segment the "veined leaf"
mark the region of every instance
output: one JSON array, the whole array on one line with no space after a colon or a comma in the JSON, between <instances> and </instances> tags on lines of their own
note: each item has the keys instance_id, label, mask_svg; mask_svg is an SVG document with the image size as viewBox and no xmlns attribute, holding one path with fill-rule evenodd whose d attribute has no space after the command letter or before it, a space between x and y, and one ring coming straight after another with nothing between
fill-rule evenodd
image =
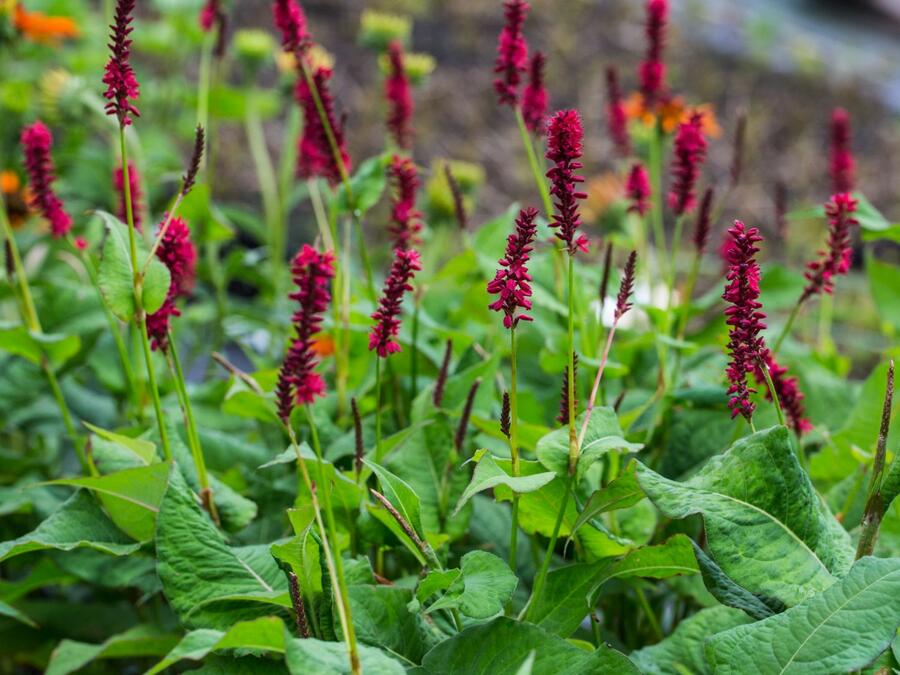
<instances>
[{"instance_id":1,"label":"veined leaf","mask_svg":"<svg viewBox=\"0 0 900 675\"><path fill-rule=\"evenodd\" d=\"M752 624L736 627L712 637L707 643L706 654L716 673L767 674L771 673L812 675L854 671L867 665L890 645L900 624L900 558L879 559L868 557L856 562L848 574L823 592L808 598L798 605L782 613Z\"/></svg>"},{"instance_id":2,"label":"veined leaf","mask_svg":"<svg viewBox=\"0 0 900 675\"><path fill-rule=\"evenodd\" d=\"M144 439L131 437L109 431L96 426L87 422L82 422L86 428L101 438L105 440L125 448L129 450L142 461L142 463L148 465L153 463L157 459L156 450L156 445L152 442Z\"/></svg>"},{"instance_id":3,"label":"veined leaf","mask_svg":"<svg viewBox=\"0 0 900 675\"><path fill-rule=\"evenodd\" d=\"M53 366L60 367L81 350L81 340L77 335L39 334L29 332L24 325L5 323L0 323L0 350L22 357L34 364L39 365L45 356Z\"/></svg>"},{"instance_id":4,"label":"veined leaf","mask_svg":"<svg viewBox=\"0 0 900 675\"><path fill-rule=\"evenodd\" d=\"M834 583L835 577L845 574L854 555L848 536L825 508L791 450L787 428L773 427L740 440L725 453L712 458L696 476L684 483L667 480L639 463L637 470L638 481L649 497L666 516L680 518L697 513L703 515L711 556L729 577L753 594L774 598L790 606Z\"/></svg>"},{"instance_id":5,"label":"veined leaf","mask_svg":"<svg viewBox=\"0 0 900 675\"><path fill-rule=\"evenodd\" d=\"M518 580L504 561L491 553L476 550L466 553L461 560L460 574L458 581L448 576L444 578L451 581L446 593L429 607L429 611L458 607L462 613L469 617L477 619L485 619L500 613L516 588Z\"/></svg>"},{"instance_id":6,"label":"veined leaf","mask_svg":"<svg viewBox=\"0 0 900 675\"><path fill-rule=\"evenodd\" d=\"M295 638L287 641L286 661L290 675L347 675L351 674L346 645L342 642L327 642L312 638L302 639ZM406 671L403 665L380 650L363 644L358 644L358 651L361 668L366 675L405 675Z\"/></svg>"},{"instance_id":7,"label":"veined leaf","mask_svg":"<svg viewBox=\"0 0 900 675\"><path fill-rule=\"evenodd\" d=\"M646 497L637 480L634 461L632 462L621 475L613 480L607 485L593 493L579 515L573 527L573 533L586 522L591 520L606 512L626 508L634 505Z\"/></svg>"},{"instance_id":8,"label":"veined leaf","mask_svg":"<svg viewBox=\"0 0 900 675\"><path fill-rule=\"evenodd\" d=\"M390 653L399 655L415 663L419 663L434 641L431 632L420 615L409 610L407 606L412 598L412 593L410 589L392 586L354 584L348 586L348 592L356 635L359 640L367 644L384 649Z\"/></svg>"},{"instance_id":9,"label":"veined leaf","mask_svg":"<svg viewBox=\"0 0 900 675\"><path fill-rule=\"evenodd\" d=\"M454 513L458 512L475 494L502 484L518 494L531 492L542 487L555 478L555 472L545 472L524 476L512 477L501 468L490 454L485 454L477 463L472 479L460 498ZM641 497L645 496L641 493Z\"/></svg>"},{"instance_id":10,"label":"veined leaf","mask_svg":"<svg viewBox=\"0 0 900 675\"><path fill-rule=\"evenodd\" d=\"M146 625L140 625L113 636L99 644L85 643L66 639L61 641L51 654L45 675L66 675L82 668L93 661L100 659L160 656L166 654L178 641L178 635L166 633L155 627Z\"/></svg>"},{"instance_id":11,"label":"veined leaf","mask_svg":"<svg viewBox=\"0 0 900 675\"><path fill-rule=\"evenodd\" d=\"M775 600L769 599L765 601L739 585L729 578L713 560L709 558L701 548L694 543L695 554L707 590L720 602L725 605L742 610L755 619L762 619L784 610L784 605Z\"/></svg>"}]
</instances>

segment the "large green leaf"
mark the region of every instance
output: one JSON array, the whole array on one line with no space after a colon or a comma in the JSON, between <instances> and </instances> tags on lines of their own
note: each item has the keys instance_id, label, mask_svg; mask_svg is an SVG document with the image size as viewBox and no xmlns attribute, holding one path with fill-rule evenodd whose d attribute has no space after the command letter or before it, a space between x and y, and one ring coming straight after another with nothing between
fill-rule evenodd
<instances>
[{"instance_id":1,"label":"large green leaf","mask_svg":"<svg viewBox=\"0 0 900 675\"><path fill-rule=\"evenodd\" d=\"M6 602L0 600L0 616L8 617L33 628L38 628L37 624L24 613Z\"/></svg>"},{"instance_id":2,"label":"large green leaf","mask_svg":"<svg viewBox=\"0 0 900 675\"><path fill-rule=\"evenodd\" d=\"M596 563L572 565L553 570L548 574L544 591L528 614L529 619L549 632L568 638L589 612L595 595L602 584L611 579L640 577L663 578L684 574L695 574L698 569L690 539L683 535L676 535L665 543L657 546L648 546L635 549L619 560L602 560Z\"/></svg>"},{"instance_id":3,"label":"large green leaf","mask_svg":"<svg viewBox=\"0 0 900 675\"><path fill-rule=\"evenodd\" d=\"M604 645L593 651L588 652L532 624L519 622L502 616L487 623L472 626L439 644L426 655L422 664L422 670L429 675L458 675L462 673L489 673L493 675L516 675L531 651L537 653L530 672L534 675L594 675L598 673L638 673L637 668L622 654Z\"/></svg>"},{"instance_id":4,"label":"large green leaf","mask_svg":"<svg viewBox=\"0 0 900 675\"><path fill-rule=\"evenodd\" d=\"M508 474L497 463L492 455L485 454L477 460L476 467L470 482L457 503L455 512L459 511L475 494L502 485L519 494L531 492L542 487L555 478L555 472L545 472L524 476L514 477Z\"/></svg>"},{"instance_id":5,"label":"large green leaf","mask_svg":"<svg viewBox=\"0 0 900 675\"><path fill-rule=\"evenodd\" d=\"M601 489L597 490L591 495L578 517L573 527L573 533L585 523L606 512L626 508L634 505L646 497L637 480L634 461L632 462L623 473Z\"/></svg>"},{"instance_id":6,"label":"large green leaf","mask_svg":"<svg viewBox=\"0 0 900 675\"><path fill-rule=\"evenodd\" d=\"M16 324L5 323L0 323L0 350L19 356L37 365L41 364L43 358L47 358L53 366L60 367L81 350L81 339L76 335L68 335L33 333L29 332L26 327Z\"/></svg>"},{"instance_id":7,"label":"large green leaf","mask_svg":"<svg viewBox=\"0 0 900 675\"><path fill-rule=\"evenodd\" d=\"M156 542L159 576L169 603L185 625L191 627L228 628L235 620L252 618L273 610L264 603L241 602L258 597L270 600L287 591L286 579L268 553L268 547L237 549L227 546L221 534L200 508L178 471L173 471L169 486L163 499L158 517Z\"/></svg>"},{"instance_id":8,"label":"large green leaf","mask_svg":"<svg viewBox=\"0 0 900 675\"><path fill-rule=\"evenodd\" d=\"M490 553L476 550L468 552L462 557L459 570L452 570L438 574L442 577L446 590L443 595L430 606L429 611L458 607L462 613L471 618L484 619L494 616L502 611L517 586L518 580L505 561ZM458 577L454 578L449 572L458 572Z\"/></svg>"},{"instance_id":9,"label":"large green leaf","mask_svg":"<svg viewBox=\"0 0 900 675\"><path fill-rule=\"evenodd\" d=\"M343 642L327 642L311 638L303 639L294 638L287 641L286 662L291 675L350 675L351 671L346 646ZM367 675L405 675L405 668L400 662L388 656L379 649L358 643L357 648L362 670Z\"/></svg>"},{"instance_id":10,"label":"large green leaf","mask_svg":"<svg viewBox=\"0 0 900 675\"><path fill-rule=\"evenodd\" d=\"M868 557L859 560L845 577L823 592L808 598L800 604L782 613L752 624L734 628L710 638L706 648L707 656L716 673L767 674L771 673L811 675L853 671L867 665L890 645L900 624L900 558L879 559Z\"/></svg>"},{"instance_id":11,"label":"large green leaf","mask_svg":"<svg viewBox=\"0 0 900 675\"><path fill-rule=\"evenodd\" d=\"M87 422L83 422L84 426L100 438L104 440L122 447L128 449L146 465L152 464L157 459L156 446L153 442L143 439L130 437L103 429Z\"/></svg>"},{"instance_id":12,"label":"large green leaf","mask_svg":"<svg viewBox=\"0 0 900 675\"><path fill-rule=\"evenodd\" d=\"M374 471L378 478L382 493L398 512L421 538L424 535L420 514L420 501L418 496L411 486L402 479L376 463L365 460L365 465Z\"/></svg>"},{"instance_id":13,"label":"large green leaf","mask_svg":"<svg viewBox=\"0 0 900 675\"><path fill-rule=\"evenodd\" d=\"M409 610L407 606L413 597L411 589L394 586L370 585L349 585L348 592L354 625L358 639L367 644L378 647L392 654L398 654L412 662L418 663L431 646L429 631L420 615Z\"/></svg>"},{"instance_id":14,"label":"large green leaf","mask_svg":"<svg viewBox=\"0 0 900 675\"><path fill-rule=\"evenodd\" d=\"M880 261L872 255L866 257L866 270L870 287L876 308L883 321L891 325L894 330L900 330L900 266Z\"/></svg>"},{"instance_id":15,"label":"large green leaf","mask_svg":"<svg viewBox=\"0 0 900 675\"><path fill-rule=\"evenodd\" d=\"M705 586L712 596L725 605L742 610L755 619L762 619L784 610L784 605L769 598L760 598L731 580L700 547L694 544L696 558L698 563Z\"/></svg>"},{"instance_id":16,"label":"large green leaf","mask_svg":"<svg viewBox=\"0 0 900 675\"><path fill-rule=\"evenodd\" d=\"M582 444L577 466L579 477L595 462L611 451L615 450L629 452L636 452L642 448L642 444L631 443L624 439L615 411L610 407L596 407L592 412ZM558 476L563 477L568 476L569 435L567 427L562 427L551 432L539 440L537 446L537 458L549 471L555 471ZM580 431L586 412L577 417L576 428Z\"/></svg>"},{"instance_id":17,"label":"large green leaf","mask_svg":"<svg viewBox=\"0 0 900 675\"><path fill-rule=\"evenodd\" d=\"M688 672L697 675L705 675L712 672L704 655L704 642L710 636L733 627L749 623L752 620L740 611L726 606L717 606L703 609L680 623L672 634L656 644L631 653L630 658L645 675L683 675Z\"/></svg>"},{"instance_id":18,"label":"large green leaf","mask_svg":"<svg viewBox=\"0 0 900 675\"><path fill-rule=\"evenodd\" d=\"M166 669L184 659L199 661L212 652L236 649L284 653L286 633L284 623L278 617L263 617L250 621L238 622L225 631L206 629L200 629L188 633L181 640L163 659L148 671L146 675L153 675Z\"/></svg>"},{"instance_id":19,"label":"large green leaf","mask_svg":"<svg viewBox=\"0 0 900 675\"><path fill-rule=\"evenodd\" d=\"M141 546L118 529L109 519L87 490L79 490L31 532L16 539L0 543L0 561L31 551L50 549L65 551L86 547L117 556L131 554Z\"/></svg>"},{"instance_id":20,"label":"large green leaf","mask_svg":"<svg viewBox=\"0 0 900 675\"><path fill-rule=\"evenodd\" d=\"M44 675L66 675L82 668L91 662L99 659L128 658L156 656L163 656L178 643L178 635L166 633L155 627L147 625L140 625L113 636L99 644L80 642L66 639L60 642L51 655Z\"/></svg>"},{"instance_id":21,"label":"large green leaf","mask_svg":"<svg viewBox=\"0 0 900 675\"><path fill-rule=\"evenodd\" d=\"M106 226L107 235L98 272L98 284L106 304L116 317L125 322L131 321L135 314L134 271L131 260L128 226L109 213L97 211ZM146 268L141 296L143 308L149 315L156 312L162 305L167 295L171 281L169 270L155 255ZM140 234L135 233L138 269L142 269L149 254L149 248Z\"/></svg>"},{"instance_id":22,"label":"large green leaf","mask_svg":"<svg viewBox=\"0 0 900 675\"><path fill-rule=\"evenodd\" d=\"M703 514L711 556L727 575L751 593L776 598L790 607L811 594L825 589L848 570L853 557L849 536L826 510L791 450L788 431L783 427L773 427L740 440L725 453L712 458L696 476L684 483L668 480L639 463L637 471L638 481L651 499L667 517L682 518L692 514Z\"/></svg>"},{"instance_id":23,"label":"large green leaf","mask_svg":"<svg viewBox=\"0 0 900 675\"><path fill-rule=\"evenodd\" d=\"M377 203L386 186L386 169L389 159L388 155L377 155L363 161L356 172L350 179L353 201L351 206L348 199L344 184L339 185L335 203L339 210L345 213L349 212L352 206L360 215L365 213Z\"/></svg>"}]
</instances>

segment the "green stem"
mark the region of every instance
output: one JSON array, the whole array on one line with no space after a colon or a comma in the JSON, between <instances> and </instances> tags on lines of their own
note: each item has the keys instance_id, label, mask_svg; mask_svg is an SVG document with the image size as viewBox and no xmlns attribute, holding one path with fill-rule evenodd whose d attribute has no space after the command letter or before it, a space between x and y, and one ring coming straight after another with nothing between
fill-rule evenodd
<instances>
[{"instance_id":1,"label":"green stem","mask_svg":"<svg viewBox=\"0 0 900 675\"><path fill-rule=\"evenodd\" d=\"M524 619L528 620L530 614L540 598L542 594L549 568L556 545L570 496L574 476L570 474L566 480L564 496L554 526L542 563L533 585L532 594L524 613Z\"/></svg>"},{"instance_id":2,"label":"green stem","mask_svg":"<svg viewBox=\"0 0 900 675\"><path fill-rule=\"evenodd\" d=\"M655 636L658 642L664 639L664 635L660 625L642 589L636 586L635 587L636 596L641 607Z\"/></svg>"},{"instance_id":3,"label":"green stem","mask_svg":"<svg viewBox=\"0 0 900 675\"><path fill-rule=\"evenodd\" d=\"M169 358L174 381L184 414L188 440L195 468L197 472L201 498L203 504L216 524L220 524L219 516L215 505L213 492L210 483L200 442L189 396L187 391L186 382L178 354L175 341L171 331L169 331L166 353Z\"/></svg>"},{"instance_id":4,"label":"green stem","mask_svg":"<svg viewBox=\"0 0 900 675\"><path fill-rule=\"evenodd\" d=\"M667 307L667 321L671 322L672 305L675 285L677 280L677 270L676 263L683 231L685 216L682 215L676 218L668 264L667 265L668 270Z\"/></svg>"},{"instance_id":5,"label":"green stem","mask_svg":"<svg viewBox=\"0 0 900 675\"><path fill-rule=\"evenodd\" d=\"M415 398L418 392L418 348L419 326L419 314L420 304L418 294L414 294L414 301L412 321L412 344L410 352L410 373L411 389L409 397L410 405Z\"/></svg>"},{"instance_id":6,"label":"green stem","mask_svg":"<svg viewBox=\"0 0 900 675\"><path fill-rule=\"evenodd\" d=\"M253 160L262 197L264 211L272 260L279 266L284 263L285 253L284 234L276 174L266 142L264 130L257 106L258 91L254 86L249 93L244 121L250 150Z\"/></svg>"},{"instance_id":7,"label":"green stem","mask_svg":"<svg viewBox=\"0 0 900 675\"><path fill-rule=\"evenodd\" d=\"M207 131L207 147L211 147L209 136L209 97L212 76L211 71L212 53L215 37L211 34L204 39L201 51L201 58L198 76L197 105L197 123ZM205 174L208 164L208 153L204 152L201 161L201 169Z\"/></svg>"},{"instance_id":8,"label":"green stem","mask_svg":"<svg viewBox=\"0 0 900 675\"><path fill-rule=\"evenodd\" d=\"M773 357L777 354L784 341L789 334L798 315L803 302L802 298L793 308L782 330L774 344L772 351Z\"/></svg>"},{"instance_id":9,"label":"green stem","mask_svg":"<svg viewBox=\"0 0 900 675\"><path fill-rule=\"evenodd\" d=\"M517 376L517 349L515 325L510 330L511 363L510 380L510 436L509 441L513 476L518 477L520 473L520 466L518 432ZM513 491L512 512L510 539L509 564L511 570L515 573L517 565L518 520L519 494Z\"/></svg>"},{"instance_id":10,"label":"green stem","mask_svg":"<svg viewBox=\"0 0 900 675\"><path fill-rule=\"evenodd\" d=\"M568 409L569 455L568 471L570 476L574 475L579 453L579 448L575 423L575 378L574 355L575 286L574 271L574 256L570 254L568 258L568 302L567 335L568 365L567 392L569 404Z\"/></svg>"},{"instance_id":11,"label":"green stem","mask_svg":"<svg viewBox=\"0 0 900 675\"><path fill-rule=\"evenodd\" d=\"M515 115L520 135L528 160L548 221L552 221L553 213L553 207L546 179L540 168L535 150L525 123L521 110L519 106L515 106Z\"/></svg>"},{"instance_id":12,"label":"green stem","mask_svg":"<svg viewBox=\"0 0 900 675\"><path fill-rule=\"evenodd\" d=\"M380 463L382 459L381 450L382 418L382 380L381 357L376 355L376 376L375 380L376 394L376 408L375 431L375 453L376 461Z\"/></svg>"},{"instance_id":13,"label":"green stem","mask_svg":"<svg viewBox=\"0 0 900 675\"><path fill-rule=\"evenodd\" d=\"M298 141L301 127L301 114L298 106L290 106L286 123L283 132L278 172L279 178L280 214L285 235L288 233L288 219L291 199L292 187L295 182L295 177Z\"/></svg>"},{"instance_id":14,"label":"green stem","mask_svg":"<svg viewBox=\"0 0 900 675\"><path fill-rule=\"evenodd\" d=\"M664 135L658 122L656 130L650 144L649 157L649 169L652 193L651 198L651 223L653 230L655 256L661 272L668 278L665 262L666 239L665 239L662 204L662 147Z\"/></svg>"},{"instance_id":15,"label":"green stem","mask_svg":"<svg viewBox=\"0 0 900 675\"><path fill-rule=\"evenodd\" d=\"M760 359L758 359L758 366L763 374L771 397L776 409L779 425L786 426L785 417L767 364Z\"/></svg>"},{"instance_id":16,"label":"green stem","mask_svg":"<svg viewBox=\"0 0 900 675\"><path fill-rule=\"evenodd\" d=\"M149 385L153 401L164 458L169 461L172 456L153 365L142 295L143 277L138 266L137 253L136 232L134 221L132 199L130 187L124 126L120 125L119 135L122 166L126 214L128 225L130 261L133 272L133 279L135 310L135 317L139 327Z\"/></svg>"}]
</instances>

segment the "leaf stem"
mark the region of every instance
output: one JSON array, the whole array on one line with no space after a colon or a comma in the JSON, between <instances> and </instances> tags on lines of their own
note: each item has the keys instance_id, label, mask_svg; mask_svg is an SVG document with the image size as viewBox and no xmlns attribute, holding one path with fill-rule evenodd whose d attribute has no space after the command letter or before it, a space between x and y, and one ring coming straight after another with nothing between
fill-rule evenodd
<instances>
[{"instance_id":1,"label":"leaf stem","mask_svg":"<svg viewBox=\"0 0 900 675\"><path fill-rule=\"evenodd\" d=\"M536 153L522 114L521 109L518 105L514 106L515 116L523 145L548 221L552 221L553 211L553 207L546 179L539 166Z\"/></svg>"}]
</instances>

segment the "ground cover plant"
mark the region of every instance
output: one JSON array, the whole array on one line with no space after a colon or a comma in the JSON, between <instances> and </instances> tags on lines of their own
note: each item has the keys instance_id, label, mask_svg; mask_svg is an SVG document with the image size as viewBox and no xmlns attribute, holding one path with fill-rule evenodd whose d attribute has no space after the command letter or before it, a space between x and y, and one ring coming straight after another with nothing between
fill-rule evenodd
<instances>
[{"instance_id":1,"label":"ground cover plant","mask_svg":"<svg viewBox=\"0 0 900 675\"><path fill-rule=\"evenodd\" d=\"M584 111L556 104L544 67L557 56L529 31L529 2L500 2L493 91L466 94L492 96L522 139L506 160L532 177L521 201L484 219L476 205L484 177L477 166L454 160L417 164L416 93L435 64L412 49L409 19L365 10L358 45L319 44L316 14L294 0L266 1L268 32L232 25L237 3L119 0L79 11L62 2L31 5L0 0L0 78L7 117L0 132L5 282L1 292L0 664L4 672L526 673L888 673L900 666L900 465L893 390L900 270L893 262L900 231L869 202L857 180L851 117L843 108L824 113L820 204L788 206L781 190L772 223L724 219L724 211L739 213L752 115L722 121L667 70L668 0L642 3L645 51L640 63L589 64L604 71L603 128L586 125ZM343 111L333 77L350 49L378 63L382 127L359 130ZM873 305L880 319L881 343L857 364L834 347L845 301L852 321ZM599 212L589 199L590 140L609 139L621 188ZM236 129L247 141L239 178L260 203L223 189ZM366 158L350 155L351 134L383 134L382 151ZM820 243L797 260L787 245L801 227ZM730 155L730 170L718 176L706 159L718 144ZM76 39L79 57L65 71L52 60ZM196 68L173 73L166 64L184 57Z\"/></svg>"}]
</instances>

